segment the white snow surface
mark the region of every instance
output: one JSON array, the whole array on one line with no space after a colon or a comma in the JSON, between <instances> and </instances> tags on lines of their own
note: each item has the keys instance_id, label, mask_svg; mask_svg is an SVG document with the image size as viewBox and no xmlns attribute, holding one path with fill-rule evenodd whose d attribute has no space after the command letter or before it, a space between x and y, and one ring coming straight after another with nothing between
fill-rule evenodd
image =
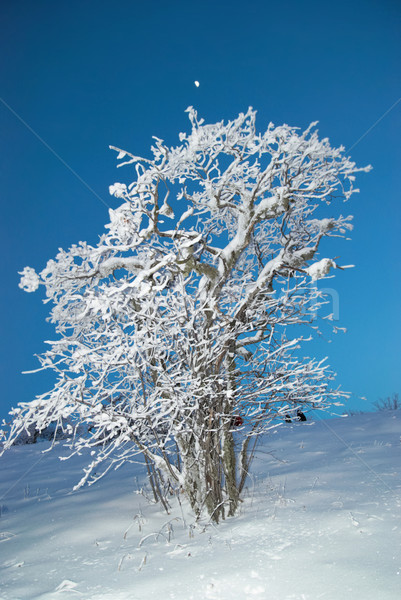
<instances>
[{"instance_id":1,"label":"white snow surface","mask_svg":"<svg viewBox=\"0 0 401 600\"><path fill-rule=\"evenodd\" d=\"M129 464L109 474L93 486L72 492L89 457L82 455L60 463L57 457L67 451L60 445L52 453L43 453L48 443L14 447L0 459L0 600L7 600L206 600L394 600L401 597L401 504L400 495L401 415L401 411L365 414L352 417L282 425L276 433L264 437L260 443L239 515L215 526L205 520L197 524L184 500L182 509L175 497L169 516L145 497L151 497L142 465Z\"/></svg>"}]
</instances>

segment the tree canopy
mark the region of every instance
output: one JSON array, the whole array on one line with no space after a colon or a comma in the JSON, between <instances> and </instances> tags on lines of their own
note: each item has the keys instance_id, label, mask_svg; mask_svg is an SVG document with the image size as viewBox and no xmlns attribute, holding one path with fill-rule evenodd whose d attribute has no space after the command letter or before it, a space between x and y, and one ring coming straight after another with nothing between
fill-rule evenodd
<instances>
[{"instance_id":1,"label":"tree canopy","mask_svg":"<svg viewBox=\"0 0 401 600\"><path fill-rule=\"evenodd\" d=\"M117 147L119 166L130 165L135 177L131 184L115 183L109 191L121 204L110 212L110 220L96 247L82 242L58 253L40 273L27 266L22 273L20 286L29 293L44 285L58 337L40 358L41 368L54 370L58 378L52 390L14 409L4 448L9 447L21 431L35 423L39 431L54 422L69 429L72 453L90 447L92 459L80 483L92 482L107 470L139 455L144 456L155 495L168 508L166 489L184 491L197 515L205 508L215 521L235 513L252 460L254 444L259 435L302 407L322 408L341 399L343 392L331 388L333 376L324 362L306 358L299 350L305 338L314 333L316 311L325 301L315 282L340 266L332 256L319 256L322 239L346 237L351 229L351 218L338 213L337 205L357 191L354 187L355 173L369 169L356 167L341 148L333 148L327 139L319 139L315 122L302 133L296 127L269 125L264 133L257 133L253 109L226 123L205 124L191 106L188 111L192 128L190 134L180 133L178 146L170 147L155 137L150 158L141 158Z\"/></svg>"}]
</instances>

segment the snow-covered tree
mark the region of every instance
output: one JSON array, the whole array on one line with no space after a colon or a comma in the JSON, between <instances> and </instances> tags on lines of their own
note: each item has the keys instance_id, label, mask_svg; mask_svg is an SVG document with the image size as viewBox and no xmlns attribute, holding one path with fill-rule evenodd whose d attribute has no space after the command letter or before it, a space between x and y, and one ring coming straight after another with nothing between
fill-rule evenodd
<instances>
[{"instance_id":1,"label":"snow-covered tree","mask_svg":"<svg viewBox=\"0 0 401 600\"><path fill-rule=\"evenodd\" d=\"M345 237L351 228L350 217L338 214L334 204L353 195L355 174L359 170L340 148L332 148L327 139L319 139L314 122L306 131L270 124L264 133L257 133L253 109L228 123L204 124L192 107L188 109L192 132L180 135L177 147L170 147L156 137L149 160L116 148L121 165L132 165L135 178L132 184L115 183L109 191L120 201L96 247L83 242L57 254L39 274L27 266L22 273L20 287L30 292L44 285L58 337L40 359L42 369L52 369L58 374L54 388L31 402L20 404L11 413L13 418L5 437L4 448L33 423L39 431L54 422L69 422L72 453L90 447L92 459L80 483L92 482L106 471L141 454L145 459L155 495L168 506L162 485L185 493L197 515L205 508L214 521L236 513L258 436L301 407L323 408L340 400L343 392L330 387L333 377L324 363L308 358L299 350L306 337L316 330L315 311L325 301L314 282L339 266L333 258L318 255L321 241L333 237Z\"/></svg>"}]
</instances>

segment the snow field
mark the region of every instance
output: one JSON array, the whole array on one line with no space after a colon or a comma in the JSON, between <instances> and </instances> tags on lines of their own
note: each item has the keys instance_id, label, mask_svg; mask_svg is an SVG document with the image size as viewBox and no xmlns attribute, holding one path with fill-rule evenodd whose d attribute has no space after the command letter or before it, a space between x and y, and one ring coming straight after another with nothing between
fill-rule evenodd
<instances>
[{"instance_id":1,"label":"snow field","mask_svg":"<svg viewBox=\"0 0 401 600\"><path fill-rule=\"evenodd\" d=\"M401 414L386 412L284 426L261 441L239 515L215 526L206 521L196 524L185 502L173 498L169 516L147 500L150 495L142 467L131 463L110 474L93 486L71 492L88 457L82 455L60 463L56 455L66 451L60 445L55 452L41 454L47 443L12 448L0 461L0 600L65 600L80 598L87 600L262 600L397 600L401 592L401 507L400 494Z\"/></svg>"}]
</instances>

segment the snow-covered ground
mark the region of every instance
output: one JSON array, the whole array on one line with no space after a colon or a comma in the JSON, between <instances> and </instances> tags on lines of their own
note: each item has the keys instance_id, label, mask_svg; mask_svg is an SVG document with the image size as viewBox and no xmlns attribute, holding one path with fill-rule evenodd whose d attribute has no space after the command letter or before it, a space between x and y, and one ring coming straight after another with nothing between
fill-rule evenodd
<instances>
[{"instance_id":1,"label":"snow-covered ground","mask_svg":"<svg viewBox=\"0 0 401 600\"><path fill-rule=\"evenodd\" d=\"M173 498L171 514L167 515L146 499L149 494L141 466L132 464L111 473L94 486L71 492L85 463L85 455L61 463L56 456L63 450L60 445L55 453L42 453L47 443L15 447L0 459L0 600L151 600L343 600L395 600L401 598L401 415L400 411L368 414L346 418L281 426L278 432L265 438L259 448L240 514L216 527L206 521L196 524L188 509Z\"/></svg>"}]
</instances>

